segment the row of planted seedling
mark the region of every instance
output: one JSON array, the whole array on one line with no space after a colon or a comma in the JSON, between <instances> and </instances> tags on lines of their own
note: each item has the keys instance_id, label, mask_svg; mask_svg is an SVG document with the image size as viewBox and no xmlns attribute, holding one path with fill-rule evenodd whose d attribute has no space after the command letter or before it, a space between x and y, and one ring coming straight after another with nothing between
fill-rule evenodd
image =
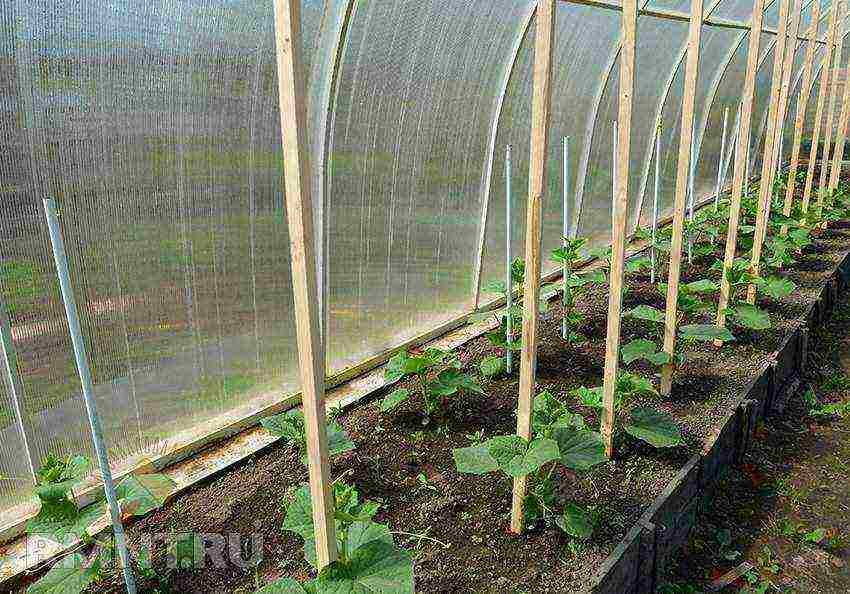
<instances>
[{"instance_id":1,"label":"row of planted seedling","mask_svg":"<svg viewBox=\"0 0 850 594\"><path fill-rule=\"evenodd\" d=\"M475 444L452 451L457 471L471 474L500 473L507 478L526 477L528 488L523 508L525 524L556 526L575 540L591 538L596 514L574 502L556 500L553 478L558 466L583 472L607 460L601 434L588 426L585 418L570 407L570 401L592 409L602 409L602 388L581 386L562 396L544 390L534 398L531 441L515 435L477 436ZM715 256L717 240L725 231L729 205L721 201L717 206L701 209L687 226L693 246L694 263L711 274L680 285L677 351L671 356L660 349L665 312L648 305L636 305L623 315L644 325L643 335L622 346L621 359L626 368L639 360L655 366L684 364L690 345L696 342L728 342L735 339L731 330L703 322L711 313L723 260L705 261ZM333 484L337 507L337 530L341 557L306 585L287 578L259 590L264 594L275 592L331 591L344 577L354 583L368 575L403 592L412 581L412 557L394 545L389 527L373 521L378 505L360 501L355 488L339 480ZM752 276L748 260L740 257L726 273L732 292L727 316L734 329L757 331L771 328L769 313L745 300L748 285L754 284L764 298L780 299L795 291L795 285L781 274L781 268L791 266L811 241L811 232L823 221L843 218L850 214L850 204L842 188L828 197L822 210L784 216L777 204L771 216L763 276ZM450 397L466 392L485 392L474 375L464 370L456 354L433 348L415 352L403 351L390 360L385 373L387 381L409 380L385 396L378 406L387 414L409 400L421 408L422 422L427 427ZM587 339L581 333L584 318L578 307L579 300L592 286L606 283L610 249L585 251L585 239L568 239L551 257L567 271L561 283L547 285L541 292L541 309L546 312L548 300L554 293L564 293L563 320L566 345L575 345ZM621 422L625 434L661 449L683 444L682 433L671 415L652 406L637 406ZM486 336L499 350L521 350L522 307L516 304L470 317L474 323L494 316L498 326ZM287 512L284 528L302 536L306 560L315 563L309 490L301 486ZM616 381L616 408L634 398L659 396L652 379L622 368ZM264 421L264 427L305 449L302 414L293 411ZM742 250L750 247L756 209L757 187L743 202ZM334 455L353 449L354 444L334 419L327 426L330 454ZM477 369L487 379L507 373L503 355L484 357ZM655 234L656 265L663 266L670 245L669 228ZM641 256L628 260L626 275L645 275L652 263L649 257ZM525 268L522 259L511 264L512 285L523 287ZM508 282L492 281L482 289L506 298ZM578 264L589 254L602 264L585 273ZM638 229L636 239L647 242L652 234ZM666 284L657 284L660 296L666 295ZM777 181L777 194L783 187L784 179ZM784 235L778 231L784 226L791 230Z\"/></svg>"},{"instance_id":2,"label":"row of planted seedling","mask_svg":"<svg viewBox=\"0 0 850 594\"><path fill-rule=\"evenodd\" d=\"M712 315L723 260L715 259L717 239L725 233L729 206L724 202L701 209L686 227L693 245L694 270L708 270L708 276L680 284L677 349L672 356L661 349L665 312L644 303L626 310L623 315L643 325L638 337L621 347L622 368L617 376L615 409L632 400L659 396L653 380L628 369L638 361L653 366L683 365L693 342L734 341L734 331L759 331L771 328L769 312L746 301L747 286L755 285L763 299L780 299L794 292L795 286L781 271L795 263L822 223L850 217L850 200L843 184L835 191L822 193L818 204L804 213L801 207L785 217L778 197L771 210L762 276L753 276L745 253L725 272L732 291L727 314L732 330L703 322ZM560 466L580 473L606 461L603 439L574 408L602 409L602 388L580 386L561 396L544 390L534 398L531 441L515 435L475 436L473 445L452 451L457 471L470 474L499 473L507 478L526 477L528 488L523 508L525 526L555 526L576 541L591 538L597 517L593 510L555 497L554 474ZM285 578L260 588L261 594L370 591L411 592L414 566L411 554L396 545L389 526L375 521L379 503L362 499L355 486L341 476L333 483L334 513L339 558L307 583ZM26 531L64 544L68 538L82 539L82 548L67 561L56 565L28 591L80 593L100 578L115 549L110 539L92 536L89 530L106 516L102 497L81 508L72 491L92 469L85 457L59 459L49 455L39 472L36 493L42 507ZM388 382L406 381L383 398L378 406L387 415L409 400L421 409L422 424L427 427L451 397L465 393L485 393L476 374L465 371L456 353L431 348L419 351L403 351L391 358L384 373ZM572 237L550 255L566 271L562 280L542 288L541 309L546 312L549 297L562 293L564 347L572 349L588 339L581 333L585 320L578 305L590 288L606 284L611 249L586 250L586 240ZM671 415L653 406L636 406L621 423L624 434L660 449L682 445L682 433ZM164 504L174 485L164 474L128 476L117 487L124 516L142 516ZM283 529L300 536L305 560L316 567L311 494L306 484L298 489L287 509ZM474 322L494 317L497 325L486 337L497 349L518 351L521 347L522 308L517 303L470 318ZM655 251L655 258L640 255L629 260L625 269L627 281L646 276L653 263L662 268L670 249L670 229L659 229L655 234L639 229L635 237ZM262 426L297 449L306 467L306 439L303 413L296 409L264 420ZM339 409L330 410L326 427L330 457L354 450L356 446L337 419ZM741 250L746 252L752 244L757 198L757 187L742 201ZM190 568L203 548L191 535L174 541L170 556ZM486 379L506 374L504 356L496 354L479 361L477 372ZM522 259L511 262L512 285L522 288L526 269ZM155 575L149 551L142 551L136 562L142 575ZM507 282L493 281L482 289L506 297ZM592 270L584 271L580 265L589 255L599 261ZM784 196L785 179L780 175L773 193ZM666 284L657 283L660 296L666 295Z\"/></svg>"}]
</instances>

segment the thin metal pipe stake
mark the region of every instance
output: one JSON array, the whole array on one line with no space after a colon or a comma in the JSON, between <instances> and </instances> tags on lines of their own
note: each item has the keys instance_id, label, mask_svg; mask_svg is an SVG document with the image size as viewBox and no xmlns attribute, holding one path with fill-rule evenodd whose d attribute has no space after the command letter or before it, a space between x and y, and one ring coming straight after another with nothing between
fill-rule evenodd
<instances>
[{"instance_id":1,"label":"thin metal pipe stake","mask_svg":"<svg viewBox=\"0 0 850 594\"><path fill-rule=\"evenodd\" d=\"M95 451L104 483L104 488L112 521L116 545L120 557L125 582L128 594L136 594L136 588L121 518L121 514L103 437L103 433L95 399L93 385L75 299L71 285L67 260L55 204L52 199L44 199L44 206L51 242L75 357L86 407Z\"/></svg>"},{"instance_id":2,"label":"thin metal pipe stake","mask_svg":"<svg viewBox=\"0 0 850 594\"><path fill-rule=\"evenodd\" d=\"M656 131L655 154L655 168L654 193L652 210L651 247L650 251L651 263L651 283L655 284L656 274L656 266L657 258L656 249L659 201L660 193L660 153L662 126L659 124Z\"/></svg>"},{"instance_id":3,"label":"thin metal pipe stake","mask_svg":"<svg viewBox=\"0 0 850 594\"><path fill-rule=\"evenodd\" d=\"M719 156L715 194L715 202L714 206L715 212L719 210L719 201L721 190L721 186L724 169L724 159L726 148L726 142L728 118L729 110L727 106L724 110L721 143L720 158Z\"/></svg>"},{"instance_id":4,"label":"thin metal pipe stake","mask_svg":"<svg viewBox=\"0 0 850 594\"><path fill-rule=\"evenodd\" d=\"M507 343L506 354L506 370L509 375L512 371L512 308L513 304L512 295L513 290L512 283L512 260L511 237L511 211L512 203L511 180L512 167L511 150L511 145L507 145L506 150L505 170L506 180L506 295L506 339Z\"/></svg>"},{"instance_id":5,"label":"thin metal pipe stake","mask_svg":"<svg viewBox=\"0 0 850 594\"><path fill-rule=\"evenodd\" d=\"M24 423L21 402L24 395L23 387L17 363L17 359L12 338L10 316L4 301L0 298L0 350L2 355L4 376L14 409L15 421L18 427L27 457L28 466L34 483L37 483L36 464Z\"/></svg>"},{"instance_id":6,"label":"thin metal pipe stake","mask_svg":"<svg viewBox=\"0 0 850 594\"><path fill-rule=\"evenodd\" d=\"M570 137L563 137L563 214L562 245L565 249L569 240L569 147ZM571 273L570 266L565 260L562 273L563 283L563 294L564 310L562 324L562 337L565 341L569 339L569 332L567 318L567 305L571 297L571 291L569 285L569 277Z\"/></svg>"}]
</instances>

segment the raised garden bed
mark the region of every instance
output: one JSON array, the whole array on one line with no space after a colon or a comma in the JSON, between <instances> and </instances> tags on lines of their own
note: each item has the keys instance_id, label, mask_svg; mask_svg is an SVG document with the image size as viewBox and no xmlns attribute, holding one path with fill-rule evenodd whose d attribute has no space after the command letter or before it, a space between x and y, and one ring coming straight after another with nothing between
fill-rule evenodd
<instances>
[{"instance_id":1,"label":"raised garden bed","mask_svg":"<svg viewBox=\"0 0 850 594\"><path fill-rule=\"evenodd\" d=\"M417 592L651 592L668 557L685 539L701 496L710 489L721 469L740 456L757 419L781 407L805 356L807 327L826 317L837 291L845 289L850 271L850 231L835 226L824 232L786 276L799 288L789 296L762 305L771 313L773 328L760 332L736 331L736 341L719 348L708 343L689 350L689 358L677 374L671 397L641 396L625 401L619 414L649 403L673 415L685 442L676 448L656 449L619 432L615 458L580 474L559 466L555 472L556 498L575 502L592 511L598 522L588 541L573 540L557 528L540 524L519 537L506 532L511 497L510 482L496 473L476 476L456 472L452 451L483 437L514 432L517 375L482 381L483 393L456 396L423 428L419 410L410 401L388 414L379 410L383 392L344 411L339 420L356 445L356 450L333 459L333 475L355 484L361 496L383 504L375 520L390 527L396 541L414 555ZM306 479L306 471L293 448L279 443L240 465L229 469L128 527L134 553L147 536L185 533L236 535L249 558L251 547L262 543L262 558L255 563L212 565L190 571L168 570L165 550L154 550L154 574L166 576L173 592L252 592L259 586L285 575L306 580L312 569L303 558L301 538L281 530L289 498ZM562 395L578 387L601 385L608 287L598 285L577 303L585 318L579 330L588 340L568 347L560 337L561 306L557 303L542 315L537 374L538 389ZM625 310L642 304L663 307L663 298L645 275L631 276ZM457 350L462 364L471 370L496 350L485 338L477 338ZM569 407L592 427L599 423L597 410L571 399ZM683 273L683 281L711 276L706 260L697 261ZM623 343L646 333L634 320L623 321ZM117 576L93 588L91 592L122 592ZM141 591L163 587L151 574ZM632 368L649 376L654 369L639 363Z\"/></svg>"}]
</instances>

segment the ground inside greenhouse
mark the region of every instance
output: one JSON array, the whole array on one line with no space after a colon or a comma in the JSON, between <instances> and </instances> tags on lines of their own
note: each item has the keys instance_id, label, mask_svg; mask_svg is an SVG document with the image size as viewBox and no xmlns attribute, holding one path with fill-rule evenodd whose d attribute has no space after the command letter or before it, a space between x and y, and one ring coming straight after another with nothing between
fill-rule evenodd
<instances>
[{"instance_id":1,"label":"ground inside greenhouse","mask_svg":"<svg viewBox=\"0 0 850 594\"><path fill-rule=\"evenodd\" d=\"M731 469L720 483L713 498L705 503L689 542L670 570L663 592L670 594L700 593L709 590L713 582L747 563L754 568L719 592L737 592L749 587L751 591L844 594L850 591L850 419L850 408L842 415L812 415L812 395L817 398L817 406L850 404L850 297L845 295L836 307L829 322L812 335L806 376L786 413L780 418L771 418L759 428L742 465Z\"/></svg>"},{"instance_id":2,"label":"ground inside greenhouse","mask_svg":"<svg viewBox=\"0 0 850 594\"><path fill-rule=\"evenodd\" d=\"M671 413L681 429L685 445L658 451L618 431L614 459L581 474L559 467L555 474L558 501L571 500L594 512L597 520L593 536L586 542L573 541L554 526L539 525L518 537L507 532L512 484L500 475L471 476L456 472L451 449L468 445L475 439L514 432L518 374L481 381L485 394L452 398L426 429L413 400L389 415L377 409L383 393L349 407L340 418L357 449L332 460L333 477L344 476L363 496L383 504L375 520L389 525L397 544L409 550L415 559L416 590L423 593L572 592L586 588L599 567L666 485L704 444L789 333L798 326L829 275L850 248L850 228L835 226L823 233L786 274L799 288L791 296L760 304L771 313L773 328L759 333L735 330L736 341L718 349L709 344L689 347L688 358L676 377L671 398L644 397L628 400L619 408L618 426L636 406L651 405ZM295 451L280 443L187 492L149 516L129 524L128 536L135 555L146 536L196 532L232 536L248 556L253 545L262 542L262 556L253 564L210 565L191 571L169 570L165 549L153 549L154 574L142 581L141 591L152 593L248 593L279 577L309 578L311 569L303 558L301 538L281 530L288 500L308 476ZM588 340L568 346L560 337L561 305L556 303L541 316L536 391L547 389L560 397L576 387L601 385L604 360L608 289L604 284L583 295L577 303L586 320L578 330ZM645 304L663 308L664 298L645 274L629 275L624 308ZM456 351L466 368L474 371L483 358L499 353L483 336ZM718 277L707 256L683 268L683 281ZM623 320L623 342L650 335L648 329L634 320ZM569 407L592 427L599 424L597 411L571 399ZM89 591L118 593L124 590L114 574ZM655 369L638 362L630 369L651 376ZM712 323L711 313L689 322ZM723 254L718 241L714 258Z\"/></svg>"}]
</instances>

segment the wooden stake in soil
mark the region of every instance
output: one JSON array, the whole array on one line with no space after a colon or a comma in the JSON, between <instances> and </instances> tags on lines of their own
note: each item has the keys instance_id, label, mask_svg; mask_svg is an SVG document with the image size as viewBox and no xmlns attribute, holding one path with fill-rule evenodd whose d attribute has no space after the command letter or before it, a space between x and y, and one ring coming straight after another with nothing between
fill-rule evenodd
<instances>
[{"instance_id":1,"label":"wooden stake in soil","mask_svg":"<svg viewBox=\"0 0 850 594\"><path fill-rule=\"evenodd\" d=\"M787 40L788 17L790 0L780 0L780 6L779 25L774 53L774 59L769 100L769 106L763 154L762 171L760 180L753 245L750 267L752 274L758 275L762 245L767 222L772 194L772 173L774 169L774 160L776 148L777 134L782 116L780 109L780 98L785 57L785 48ZM749 285L746 299L752 304L755 299L755 285Z\"/></svg>"},{"instance_id":2,"label":"wooden stake in soil","mask_svg":"<svg viewBox=\"0 0 850 594\"><path fill-rule=\"evenodd\" d=\"M834 191L837 187L842 167L844 156L844 152L848 122L848 118L850 118L850 77L845 73L845 77L841 110L837 126L836 137L836 144L833 159L832 168L830 173L829 190Z\"/></svg>"},{"instance_id":3,"label":"wooden stake in soil","mask_svg":"<svg viewBox=\"0 0 850 594\"><path fill-rule=\"evenodd\" d=\"M723 268L721 276L719 300L717 314L717 326L725 326L725 313L729 300L730 286L726 277L726 272L731 266L735 256L740 214L740 209L744 185L744 178L748 168L749 152L753 98L763 18L764 0L755 0L753 9L752 26L748 48L748 55L743 93L739 135L736 144L736 160L734 166L729 218Z\"/></svg>"},{"instance_id":4,"label":"wooden stake in soil","mask_svg":"<svg viewBox=\"0 0 850 594\"><path fill-rule=\"evenodd\" d=\"M618 147L617 170L618 191L613 202L612 227L612 258L610 274L609 297L603 389L603 408L601 426L606 452L609 458L613 455L614 400L619 358L620 327L622 303L622 290L628 197L632 107L633 102L637 0L623 0L621 40L618 123Z\"/></svg>"},{"instance_id":5,"label":"wooden stake in soil","mask_svg":"<svg viewBox=\"0 0 850 594\"><path fill-rule=\"evenodd\" d=\"M831 58L834 44L836 25L836 11L833 6L830 15L830 22L827 42L819 82L819 89L807 171L802 201L802 209L804 213L808 212L814 176L814 171L817 159L819 141L825 101L829 83Z\"/></svg>"},{"instance_id":6,"label":"wooden stake in soil","mask_svg":"<svg viewBox=\"0 0 850 594\"><path fill-rule=\"evenodd\" d=\"M541 267L541 233L542 199L546 178L546 149L548 145L554 27L554 0L540 0L538 4L533 79L533 90L531 144L529 171L529 194L526 219L525 255L526 259L523 304L522 345L520 365L520 380L517 415L517 434L525 440L530 440L532 408L535 386L539 288L539 279ZM527 489L526 476L514 479L511 524L511 532L520 533L523 528L523 504Z\"/></svg>"},{"instance_id":7,"label":"wooden stake in soil","mask_svg":"<svg viewBox=\"0 0 850 594\"><path fill-rule=\"evenodd\" d=\"M671 392L673 368L673 357L677 327L677 306L681 264L686 196L691 182L694 121L695 93L698 75L701 34L703 15L703 0L692 0L691 5L687 57L685 76L676 182L674 198L672 232L666 303L664 339L664 351L670 355L671 362L662 367L661 391L665 396ZM693 215L693 196L691 196L691 218Z\"/></svg>"},{"instance_id":8,"label":"wooden stake in soil","mask_svg":"<svg viewBox=\"0 0 850 594\"><path fill-rule=\"evenodd\" d=\"M307 438L307 453L318 568L323 568L336 560L338 556L328 459L324 394L324 350L320 330L313 221L308 143L306 136L306 92L303 74L300 0L274 0L277 67L287 210L291 250L291 263L302 398Z\"/></svg>"},{"instance_id":9,"label":"wooden stake in soil","mask_svg":"<svg viewBox=\"0 0 850 594\"><path fill-rule=\"evenodd\" d=\"M833 62L831 78L832 82L829 89L829 95L824 132L824 148L821 160L821 166L819 180L819 187L821 191L818 196L818 205L823 206L823 192L827 187L827 171L829 166L832 144L832 132L834 111L838 87L835 83L841 66L842 51L844 34L839 35L837 29L832 41L835 45L833 52ZM833 5L836 16L836 30L843 22L844 1L840 0L835 0Z\"/></svg>"},{"instance_id":10,"label":"wooden stake in soil","mask_svg":"<svg viewBox=\"0 0 850 594\"><path fill-rule=\"evenodd\" d=\"M813 6L809 34L810 41L807 45L804 61L804 68L800 94L798 99L791 159L785 197L783 207L784 216L790 216L793 208L794 194L796 190L796 175L799 163L800 148L807 105L811 94L813 61L816 44L817 29L820 15L820 2L815 2ZM787 235L788 229L787 225L782 225L781 236Z\"/></svg>"}]
</instances>

